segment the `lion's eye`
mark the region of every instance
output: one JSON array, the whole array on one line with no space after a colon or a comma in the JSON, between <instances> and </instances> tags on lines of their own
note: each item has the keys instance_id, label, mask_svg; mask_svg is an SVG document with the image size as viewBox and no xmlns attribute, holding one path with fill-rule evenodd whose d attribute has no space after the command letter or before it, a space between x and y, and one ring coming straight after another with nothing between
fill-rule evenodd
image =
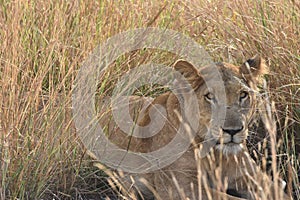
<instances>
[{"instance_id":1,"label":"lion's eye","mask_svg":"<svg viewBox=\"0 0 300 200\"><path fill-rule=\"evenodd\" d=\"M205 99L209 101L211 101L215 99L214 95L212 93L208 93L205 95Z\"/></svg>"},{"instance_id":2,"label":"lion's eye","mask_svg":"<svg viewBox=\"0 0 300 200\"><path fill-rule=\"evenodd\" d=\"M245 91L242 91L240 94L240 100L246 99L249 95L249 93Z\"/></svg>"}]
</instances>

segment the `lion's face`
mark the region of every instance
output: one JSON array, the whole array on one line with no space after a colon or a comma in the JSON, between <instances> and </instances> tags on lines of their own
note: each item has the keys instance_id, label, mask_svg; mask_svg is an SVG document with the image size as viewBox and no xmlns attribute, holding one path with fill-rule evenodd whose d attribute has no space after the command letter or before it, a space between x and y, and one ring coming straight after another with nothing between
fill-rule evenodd
<instances>
[{"instance_id":1,"label":"lion's face","mask_svg":"<svg viewBox=\"0 0 300 200\"><path fill-rule=\"evenodd\" d=\"M255 96L254 90L250 88L246 81L237 76L234 72L227 68L225 63L219 66L223 81L223 83L212 83L204 84L195 91L199 101L199 106L201 114L201 119L200 123L204 125L209 135L206 139L214 140L217 149L222 150L225 154L238 152L242 149L244 141L246 140L248 133L248 123L254 108L253 103ZM224 84L224 88L223 86L219 84Z\"/></svg>"},{"instance_id":2,"label":"lion's face","mask_svg":"<svg viewBox=\"0 0 300 200\"><path fill-rule=\"evenodd\" d=\"M200 126L203 130L199 130L200 137L205 141L209 141L217 149L221 151L225 154L236 154L243 149L244 144L248 135L248 125L255 108L256 86L259 76L263 75L265 66L260 58L256 56L246 62L240 67L225 63L218 63L217 66L221 75L222 80L215 79L215 71L213 73L210 67L202 68L200 72L190 64L184 61L180 61L175 64L175 69L182 73L187 79L193 88L198 100L200 112Z\"/></svg>"}]
</instances>

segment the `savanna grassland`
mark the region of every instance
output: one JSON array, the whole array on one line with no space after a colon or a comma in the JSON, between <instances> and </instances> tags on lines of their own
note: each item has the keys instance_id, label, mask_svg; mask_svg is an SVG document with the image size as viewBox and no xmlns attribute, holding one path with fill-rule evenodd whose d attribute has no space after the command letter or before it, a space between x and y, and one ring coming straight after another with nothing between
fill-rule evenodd
<instances>
[{"instance_id":1,"label":"savanna grassland","mask_svg":"<svg viewBox=\"0 0 300 200\"><path fill-rule=\"evenodd\" d=\"M169 1L112 1L102 0L98 1L86 0L66 1L60 0L54 1L12 1L0 0L0 174L0 199L91 199L99 199L105 195L116 196L118 192L113 192L107 181L107 175L97 168L93 167L93 160L88 156L76 133L72 119L71 106L72 86L79 69L92 50L112 36L127 30L142 27L156 27L178 31L192 38L204 47L215 60L238 64L258 53L265 59L270 71L267 77L269 95L274 103L278 134L277 139L277 170L287 182L287 193L293 195L295 199L300 199L299 179L300 157L300 2L295 0L247 1L230 0L220 1L215 0ZM135 52L124 56L116 65L118 70L111 74L109 80L112 81L131 67L132 63L142 63L153 59L166 63L174 62L171 57L149 52L141 54Z\"/></svg>"}]
</instances>

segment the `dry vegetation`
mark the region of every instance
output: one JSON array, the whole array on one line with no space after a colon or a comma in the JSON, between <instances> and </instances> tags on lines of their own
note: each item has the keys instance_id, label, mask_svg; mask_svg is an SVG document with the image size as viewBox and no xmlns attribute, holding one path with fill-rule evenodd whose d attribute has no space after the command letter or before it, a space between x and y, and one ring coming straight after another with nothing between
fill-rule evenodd
<instances>
[{"instance_id":1,"label":"dry vegetation","mask_svg":"<svg viewBox=\"0 0 300 200\"><path fill-rule=\"evenodd\" d=\"M300 120L300 5L298 1L289 0L269 1L224 1L210 0L188 1L94 1L90 0L84 1L8 1L0 0L0 109L0 199L82 199L92 197L99 199L102 194L113 195L105 180L105 174L91 165L90 158L85 155L85 150L76 136L70 111L72 86L76 74L82 63L96 46L111 36L129 29L149 26L172 29L184 33L203 45L215 60L231 62L236 64L257 53L261 54L266 60L271 69L268 79L270 94L277 109L277 120L280 145L278 147L279 170L288 182L288 192L293 194L295 199L300 199L299 190ZM153 59L172 62L158 55L143 54L135 57L143 61ZM115 73L123 73L128 67L128 62L120 63L121 68ZM130 59L134 59L135 54L131 54Z\"/></svg>"}]
</instances>

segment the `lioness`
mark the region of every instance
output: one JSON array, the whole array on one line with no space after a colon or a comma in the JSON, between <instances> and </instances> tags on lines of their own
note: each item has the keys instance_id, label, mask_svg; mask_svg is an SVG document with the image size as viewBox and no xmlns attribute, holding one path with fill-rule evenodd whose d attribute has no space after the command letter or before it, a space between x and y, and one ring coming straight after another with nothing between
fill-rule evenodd
<instances>
[{"instance_id":1,"label":"lioness","mask_svg":"<svg viewBox=\"0 0 300 200\"><path fill-rule=\"evenodd\" d=\"M233 199L283 199L287 198L282 191L274 191L274 184L265 174L261 172L247 153L246 145L248 134L248 126L256 108L257 84L261 78L268 70L262 58L255 56L239 66L226 63L215 63L221 75L225 90L225 98L220 83L209 82L215 74L209 67L204 67L199 71L189 63L183 60L178 60L174 65L174 69L183 75L191 87L189 92L183 89L185 93L193 92L196 96L199 107L199 113L192 113L199 116L197 131L187 127L186 139L192 138L190 148L178 159L167 167L147 174L132 174L134 183L130 183L130 179L124 179L126 189L134 191L138 199ZM132 118L137 118L137 125L145 126L151 123L151 109L158 105L163 106L166 111L166 121L159 133L149 138L136 138L122 132L111 118L111 112L107 112L100 118L100 123L107 127L108 138L122 148L137 152L149 152L154 151L168 144L177 133L180 124L185 123L185 114L180 107L180 101L173 92L166 92L156 98L145 106L146 98L134 96L130 97L130 110ZM196 137L190 137L191 132ZM225 111L225 115L221 114Z\"/></svg>"}]
</instances>

